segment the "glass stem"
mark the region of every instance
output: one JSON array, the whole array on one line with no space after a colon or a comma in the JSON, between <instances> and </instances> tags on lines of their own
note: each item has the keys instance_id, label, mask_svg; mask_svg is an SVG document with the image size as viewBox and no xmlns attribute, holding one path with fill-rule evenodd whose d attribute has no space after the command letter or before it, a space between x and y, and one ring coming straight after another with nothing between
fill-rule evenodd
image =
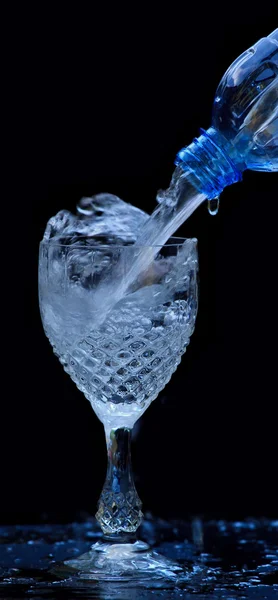
<instances>
[{"instance_id":1,"label":"glass stem","mask_svg":"<svg viewBox=\"0 0 278 600\"><path fill-rule=\"evenodd\" d=\"M141 509L142 504L139 498L134 484L132 471L130 445L131 437L131 430L127 428L117 428L119 429L105 430L108 454L108 465L106 479L98 504L98 509L96 517L103 531L106 535L135 532L140 525L143 515Z\"/></svg>"}]
</instances>

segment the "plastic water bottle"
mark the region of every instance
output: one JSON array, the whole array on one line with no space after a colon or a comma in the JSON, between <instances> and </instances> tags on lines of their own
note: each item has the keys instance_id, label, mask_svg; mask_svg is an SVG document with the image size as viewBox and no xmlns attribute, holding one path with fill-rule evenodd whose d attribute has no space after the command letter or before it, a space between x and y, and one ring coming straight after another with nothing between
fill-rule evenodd
<instances>
[{"instance_id":1,"label":"plastic water bottle","mask_svg":"<svg viewBox=\"0 0 278 600\"><path fill-rule=\"evenodd\" d=\"M256 44L238 57L226 71L217 89L213 105L212 126L207 130L201 130L201 135L188 146L180 150L174 163L190 174L189 177L192 184L210 200L218 196L225 187L240 180L245 169L260 171L278 171L278 28L267 37L260 39Z\"/></svg>"},{"instance_id":2,"label":"plastic water bottle","mask_svg":"<svg viewBox=\"0 0 278 600\"><path fill-rule=\"evenodd\" d=\"M158 206L146 223L134 246L134 255L130 265L125 265L126 275L112 294L107 294L108 302L106 309L102 303L103 320L112 306L122 298L141 272L147 269L154 259L154 253L158 251L180 226L198 207L201 203L208 199L210 214L216 214L218 207L218 200L214 207L214 201L226 186L241 180L243 171L247 168L260 171L278 171L278 28L271 35L260 40L251 48L245 52L232 64L223 77L217 90L214 102L212 125L207 131L201 130L202 134L178 153L175 163L177 166L173 174L169 189L159 192L157 196Z\"/></svg>"}]
</instances>

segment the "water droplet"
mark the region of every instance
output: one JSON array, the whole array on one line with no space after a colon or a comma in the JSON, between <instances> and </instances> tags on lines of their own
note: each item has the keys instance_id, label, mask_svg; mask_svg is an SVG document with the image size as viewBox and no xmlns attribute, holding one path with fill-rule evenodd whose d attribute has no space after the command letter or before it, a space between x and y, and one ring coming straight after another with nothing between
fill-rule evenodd
<instances>
[{"instance_id":1,"label":"water droplet","mask_svg":"<svg viewBox=\"0 0 278 600\"><path fill-rule=\"evenodd\" d=\"M219 208L220 201L220 197L218 196L213 199L208 200L208 210L209 214L213 216L217 215Z\"/></svg>"}]
</instances>

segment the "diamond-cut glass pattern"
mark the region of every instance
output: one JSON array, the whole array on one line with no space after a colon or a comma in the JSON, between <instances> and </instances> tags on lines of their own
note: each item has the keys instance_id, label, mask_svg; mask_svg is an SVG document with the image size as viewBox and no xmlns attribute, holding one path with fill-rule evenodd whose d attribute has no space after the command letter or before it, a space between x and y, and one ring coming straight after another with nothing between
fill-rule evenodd
<instances>
[{"instance_id":1,"label":"diamond-cut glass pattern","mask_svg":"<svg viewBox=\"0 0 278 600\"><path fill-rule=\"evenodd\" d=\"M125 494L121 492L112 492L110 488L104 487L98 503L98 510L96 514L96 518L100 524L104 533L109 534L122 531L127 532L135 532L139 526L143 517L142 509L142 503L138 496L135 488L133 487Z\"/></svg>"},{"instance_id":2,"label":"diamond-cut glass pattern","mask_svg":"<svg viewBox=\"0 0 278 600\"><path fill-rule=\"evenodd\" d=\"M177 300L170 303L156 307L155 316L159 315L159 320L143 317L142 329L144 333L139 336L134 336L132 327L123 337L120 323L117 336L114 331L113 339L109 340L108 333L113 321L113 313L106 324L102 325L99 336L94 331L85 339L79 342L76 348L63 356L63 364L65 369L92 404L96 401L118 403L129 403L138 402L138 393L141 398L140 403L142 407L146 401L153 400L166 384L177 367L181 360L181 356L189 342L189 337L194 324L189 322L189 314L188 303L183 300Z\"/></svg>"}]
</instances>

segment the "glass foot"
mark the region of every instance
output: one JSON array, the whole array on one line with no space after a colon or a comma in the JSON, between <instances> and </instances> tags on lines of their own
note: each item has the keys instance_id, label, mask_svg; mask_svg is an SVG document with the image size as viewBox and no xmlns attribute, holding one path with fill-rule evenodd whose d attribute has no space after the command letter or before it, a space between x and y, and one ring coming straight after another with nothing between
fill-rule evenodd
<instances>
[{"instance_id":1,"label":"glass foot","mask_svg":"<svg viewBox=\"0 0 278 600\"><path fill-rule=\"evenodd\" d=\"M183 570L180 566L151 549L147 543L141 541L137 541L133 543L113 543L98 542L94 544L88 552L75 559L68 560L55 569L55 574L63 578L76 575L79 581L86 582L116 582L124 585L124 587L133 587L156 588L175 587Z\"/></svg>"}]
</instances>

